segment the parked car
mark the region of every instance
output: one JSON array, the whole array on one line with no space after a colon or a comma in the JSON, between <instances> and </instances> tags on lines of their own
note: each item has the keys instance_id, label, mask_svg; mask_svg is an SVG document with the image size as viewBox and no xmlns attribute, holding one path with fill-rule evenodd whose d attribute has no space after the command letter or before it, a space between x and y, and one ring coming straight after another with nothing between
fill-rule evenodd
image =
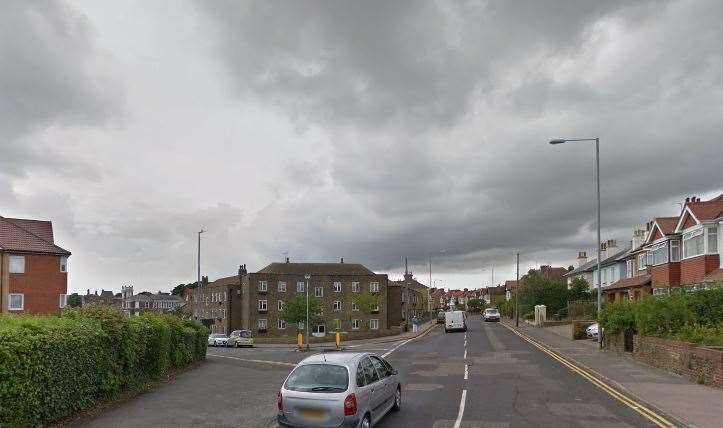
<instances>
[{"instance_id":1,"label":"parked car","mask_svg":"<svg viewBox=\"0 0 723 428\"><path fill-rule=\"evenodd\" d=\"M208 346L227 346L228 341L228 337L224 334L218 333L214 333L209 336L208 341Z\"/></svg>"},{"instance_id":2,"label":"parked car","mask_svg":"<svg viewBox=\"0 0 723 428\"><path fill-rule=\"evenodd\" d=\"M586 334L588 338L590 338L597 339L599 330L599 326L598 323L594 323L586 328Z\"/></svg>"},{"instance_id":3,"label":"parked car","mask_svg":"<svg viewBox=\"0 0 723 428\"><path fill-rule=\"evenodd\" d=\"M484 322L493 321L499 322L500 320L500 314L497 308L489 308L484 310L483 317Z\"/></svg>"},{"instance_id":4,"label":"parked car","mask_svg":"<svg viewBox=\"0 0 723 428\"><path fill-rule=\"evenodd\" d=\"M231 333L227 342L228 346L241 347L253 347L254 340L253 339L251 330L237 330L232 332Z\"/></svg>"},{"instance_id":5,"label":"parked car","mask_svg":"<svg viewBox=\"0 0 723 428\"><path fill-rule=\"evenodd\" d=\"M437 324L444 324L445 322L445 312L443 311L439 311L437 315Z\"/></svg>"},{"instance_id":6,"label":"parked car","mask_svg":"<svg viewBox=\"0 0 723 428\"><path fill-rule=\"evenodd\" d=\"M466 316L464 311L449 311L445 313L445 333L448 333L450 331L455 331L459 330L463 331L467 331L466 320Z\"/></svg>"},{"instance_id":7,"label":"parked car","mask_svg":"<svg viewBox=\"0 0 723 428\"><path fill-rule=\"evenodd\" d=\"M387 413L392 410L398 411L401 407L402 387L396 370L380 356L370 353L335 352L310 356L299 363L287 377L277 395L277 423L283 427L345 427L368 428L374 425Z\"/></svg>"}]
</instances>

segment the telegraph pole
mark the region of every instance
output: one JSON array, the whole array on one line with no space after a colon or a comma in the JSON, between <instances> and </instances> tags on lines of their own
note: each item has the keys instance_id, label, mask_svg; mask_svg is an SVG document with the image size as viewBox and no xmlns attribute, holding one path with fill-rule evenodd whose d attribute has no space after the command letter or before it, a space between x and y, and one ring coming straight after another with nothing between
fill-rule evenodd
<instances>
[{"instance_id":1,"label":"telegraph pole","mask_svg":"<svg viewBox=\"0 0 723 428\"><path fill-rule=\"evenodd\" d=\"M196 294L197 298L197 320L201 321L201 307L202 309L201 301L202 297L201 278L201 234L206 231L202 228L198 233L197 259L197 290Z\"/></svg>"},{"instance_id":2,"label":"telegraph pole","mask_svg":"<svg viewBox=\"0 0 723 428\"><path fill-rule=\"evenodd\" d=\"M520 289L519 276L519 251L516 255L516 272L517 272L516 276L515 299L515 326L519 328L519 314L518 297Z\"/></svg>"},{"instance_id":3,"label":"telegraph pole","mask_svg":"<svg viewBox=\"0 0 723 428\"><path fill-rule=\"evenodd\" d=\"M310 274L305 274L306 286L305 285L306 291L306 347L307 351L310 349L309 346L310 322L309 324L309 292Z\"/></svg>"}]
</instances>

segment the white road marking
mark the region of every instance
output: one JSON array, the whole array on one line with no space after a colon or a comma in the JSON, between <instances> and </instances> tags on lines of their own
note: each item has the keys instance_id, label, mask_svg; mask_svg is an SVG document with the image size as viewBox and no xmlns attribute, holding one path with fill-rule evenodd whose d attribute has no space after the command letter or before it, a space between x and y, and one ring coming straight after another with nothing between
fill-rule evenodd
<instances>
[{"instance_id":1,"label":"white road marking","mask_svg":"<svg viewBox=\"0 0 723 428\"><path fill-rule=\"evenodd\" d=\"M460 428L464 412L466 399L467 390L465 389L463 390L462 391L462 395L460 403L459 411L454 425L453 428Z\"/></svg>"},{"instance_id":2,"label":"white road marking","mask_svg":"<svg viewBox=\"0 0 723 428\"><path fill-rule=\"evenodd\" d=\"M463 358L466 360L467 358L467 350L465 347Z\"/></svg>"},{"instance_id":3,"label":"white road marking","mask_svg":"<svg viewBox=\"0 0 723 428\"><path fill-rule=\"evenodd\" d=\"M464 380L468 380L469 376L468 371L468 364L465 364Z\"/></svg>"},{"instance_id":4,"label":"white road marking","mask_svg":"<svg viewBox=\"0 0 723 428\"><path fill-rule=\"evenodd\" d=\"M399 348L409 342L413 340L415 338L411 338L402 342L395 346L387 352L381 356L384 358L391 354Z\"/></svg>"},{"instance_id":5,"label":"white road marking","mask_svg":"<svg viewBox=\"0 0 723 428\"><path fill-rule=\"evenodd\" d=\"M214 354L207 354L207 356L221 358L233 359L239 361L256 363L267 364L287 366L294 367L297 365L293 363L263 360L251 359L246 359L237 357L229 356L225 356Z\"/></svg>"}]
</instances>

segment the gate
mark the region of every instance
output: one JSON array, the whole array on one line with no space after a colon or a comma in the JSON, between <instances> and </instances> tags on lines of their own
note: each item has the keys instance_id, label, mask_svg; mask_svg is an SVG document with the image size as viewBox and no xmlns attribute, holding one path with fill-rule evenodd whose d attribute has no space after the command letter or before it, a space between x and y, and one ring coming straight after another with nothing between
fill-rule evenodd
<instances>
[{"instance_id":1,"label":"gate","mask_svg":"<svg viewBox=\"0 0 723 428\"><path fill-rule=\"evenodd\" d=\"M626 329L624 332L624 351L632 353L633 351L633 331L630 329Z\"/></svg>"}]
</instances>

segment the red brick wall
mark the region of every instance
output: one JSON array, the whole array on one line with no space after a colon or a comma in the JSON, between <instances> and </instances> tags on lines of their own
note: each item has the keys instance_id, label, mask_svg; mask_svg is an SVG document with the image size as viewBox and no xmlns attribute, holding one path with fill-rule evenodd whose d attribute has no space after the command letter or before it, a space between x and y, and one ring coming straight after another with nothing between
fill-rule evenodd
<instances>
[{"instance_id":1,"label":"red brick wall","mask_svg":"<svg viewBox=\"0 0 723 428\"><path fill-rule=\"evenodd\" d=\"M635 335L633 357L652 366L664 369L687 377L694 382L716 387L723 388L723 350L703 347L690 343L651 337Z\"/></svg>"},{"instance_id":2,"label":"red brick wall","mask_svg":"<svg viewBox=\"0 0 723 428\"><path fill-rule=\"evenodd\" d=\"M651 282L653 287L664 286L676 286L680 285L681 267L679 262L675 262L656 266L649 267L649 271L651 276Z\"/></svg>"},{"instance_id":3,"label":"red brick wall","mask_svg":"<svg viewBox=\"0 0 723 428\"><path fill-rule=\"evenodd\" d=\"M718 255L704 255L688 259L682 260L680 264L681 266L680 280L682 284L688 284L701 282L704 277L709 273L718 268L720 264Z\"/></svg>"},{"instance_id":4,"label":"red brick wall","mask_svg":"<svg viewBox=\"0 0 723 428\"><path fill-rule=\"evenodd\" d=\"M25 255L25 274L9 274L10 284L9 293L24 293L24 313L45 314L56 313L60 312L59 303L59 294L67 294L67 273L60 271L60 256L54 255ZM20 311L10 311L16 313Z\"/></svg>"}]
</instances>

